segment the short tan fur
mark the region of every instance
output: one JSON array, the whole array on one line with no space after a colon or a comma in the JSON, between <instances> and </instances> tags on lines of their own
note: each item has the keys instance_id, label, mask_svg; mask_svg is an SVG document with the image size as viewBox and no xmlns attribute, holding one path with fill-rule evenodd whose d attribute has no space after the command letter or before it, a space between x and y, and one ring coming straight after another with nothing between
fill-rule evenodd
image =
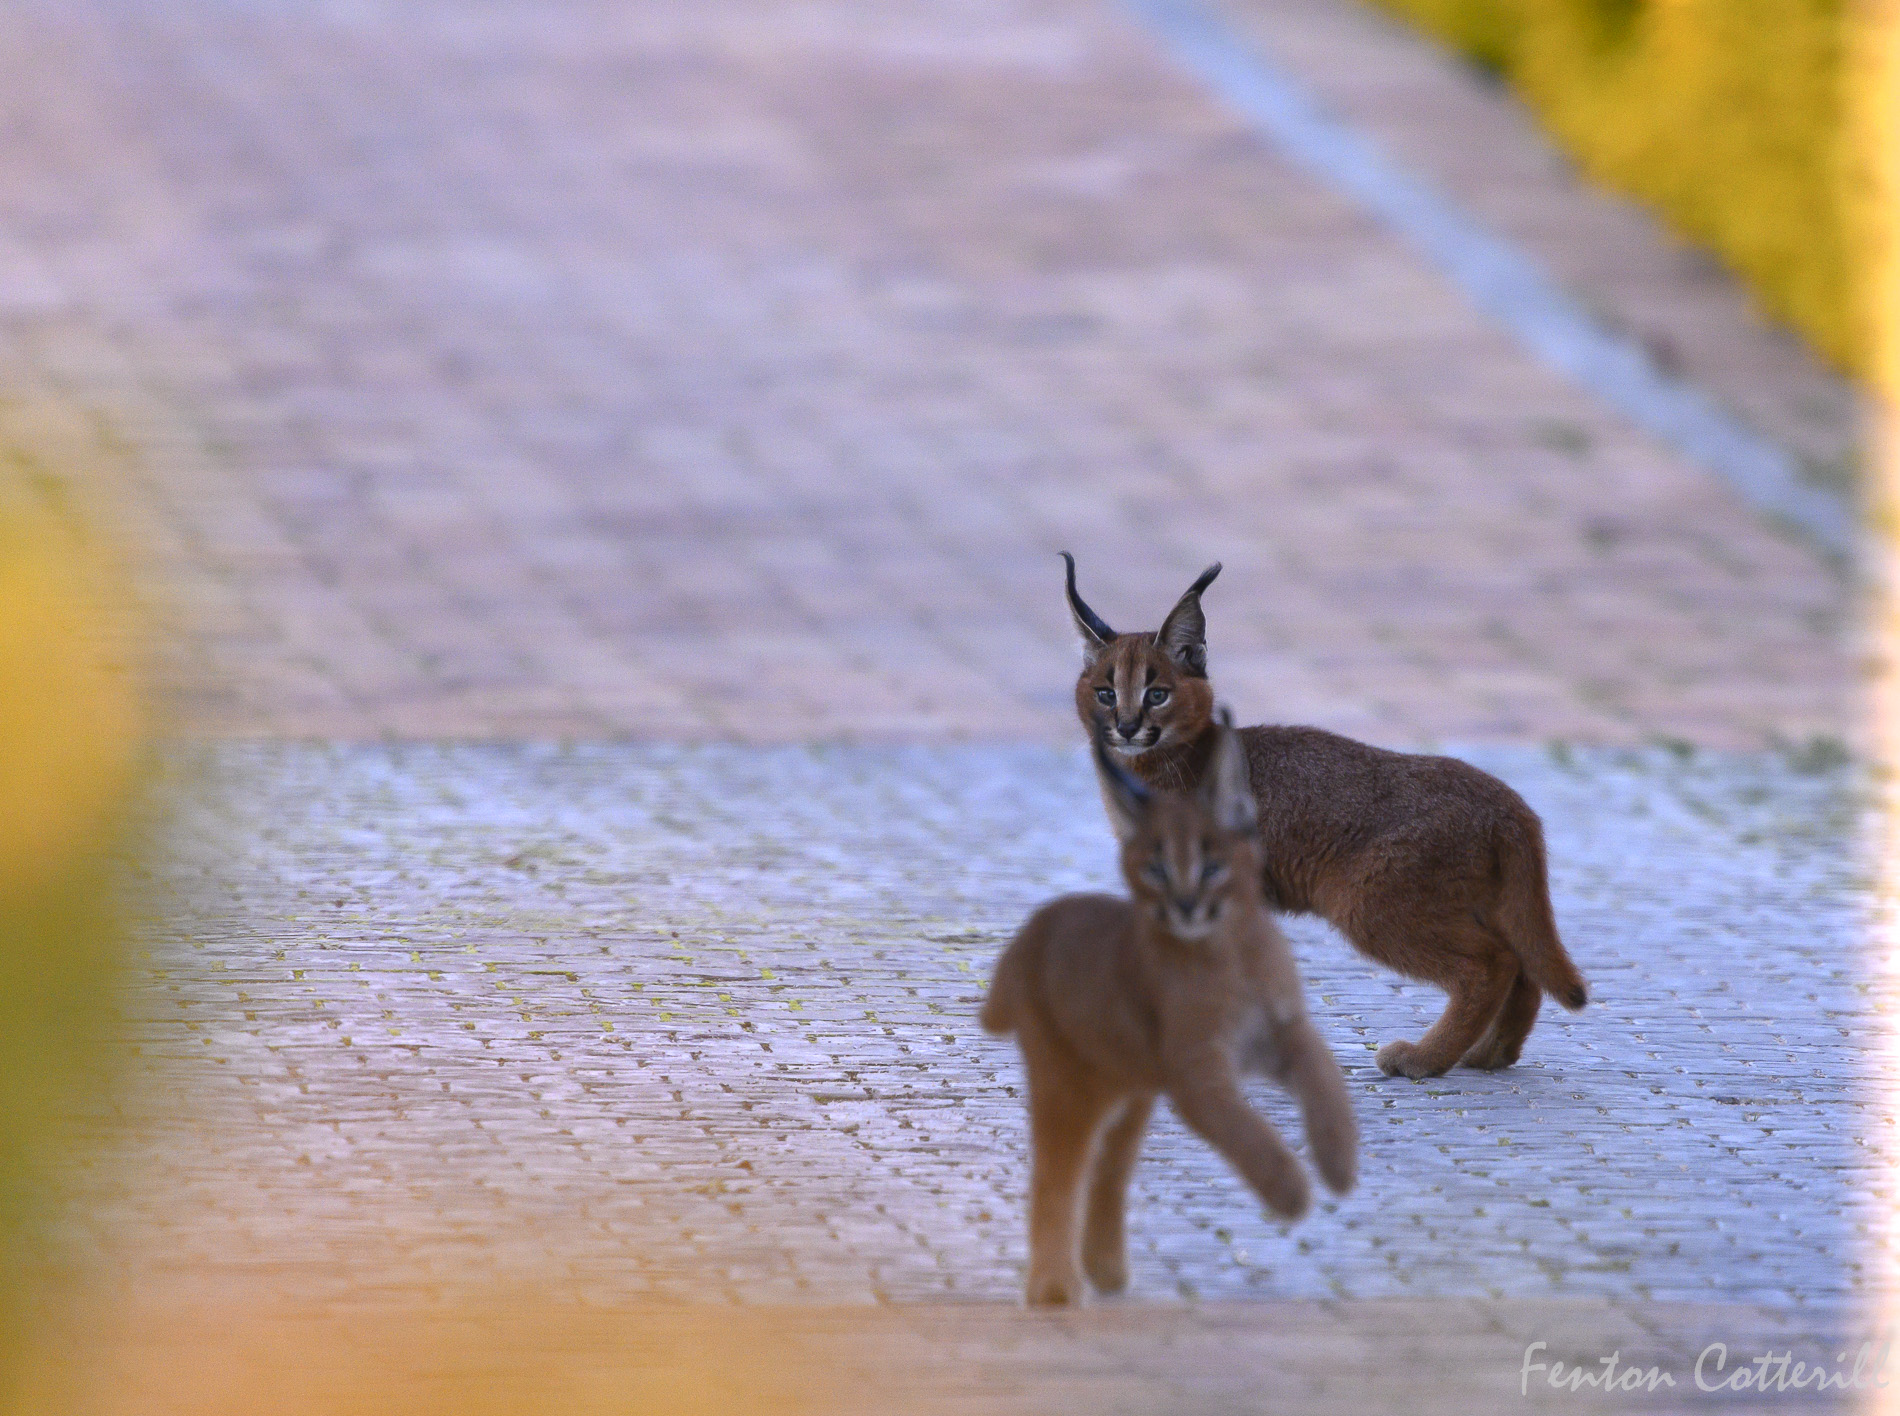
<instances>
[{"instance_id":1,"label":"short tan fur","mask_svg":"<svg viewBox=\"0 0 1900 1416\"><path fill-rule=\"evenodd\" d=\"M1445 1012L1419 1042L1389 1041L1376 1056L1382 1071L1413 1077L1438 1075L1457 1063L1495 1069L1517 1062L1546 992L1572 1011L1587 1003L1586 985L1559 938L1550 902L1542 822L1517 793L1499 779L1454 758L1387 751L1312 727L1258 726L1239 730L1259 814L1265 902L1283 913L1317 913L1334 924L1359 951L1396 971L1443 987L1449 996ZM1085 653L1075 692L1077 712L1088 732L1106 743L1120 763L1153 788L1191 789L1204 780L1219 738L1207 665L1202 593L1221 569L1212 565L1183 596L1156 632L1117 634L1079 597L1073 558L1066 554L1068 600Z\"/></svg>"},{"instance_id":2,"label":"short tan fur","mask_svg":"<svg viewBox=\"0 0 1900 1416\"><path fill-rule=\"evenodd\" d=\"M1356 1174L1356 1130L1343 1075L1308 1018L1290 947L1261 899L1260 838L1239 741L1232 731L1217 729L1211 769L1198 792L1152 792L1097 747L1097 762L1132 901L1101 894L1069 895L1038 908L1001 956L980 1019L987 1030L1017 1036L1027 1073L1032 1151L1028 1301L1035 1305L1077 1302L1083 1295L1083 1274L1101 1292L1119 1292L1128 1282L1124 1215L1129 1182L1155 1099L1167 1095L1184 1121L1223 1155L1275 1213L1292 1219L1305 1212L1310 1192L1303 1169L1273 1127L1247 1105L1239 1080L1246 1071L1273 1075L1298 1098L1316 1167L1333 1192L1348 1191Z\"/></svg>"}]
</instances>

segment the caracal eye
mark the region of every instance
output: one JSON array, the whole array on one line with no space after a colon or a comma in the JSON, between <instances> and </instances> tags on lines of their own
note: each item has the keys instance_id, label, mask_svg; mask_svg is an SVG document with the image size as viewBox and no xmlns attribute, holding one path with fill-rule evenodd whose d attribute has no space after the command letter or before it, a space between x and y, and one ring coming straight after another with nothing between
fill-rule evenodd
<instances>
[{"instance_id":1,"label":"caracal eye","mask_svg":"<svg viewBox=\"0 0 1900 1416\"><path fill-rule=\"evenodd\" d=\"M1164 687L1156 687L1148 690L1146 697L1147 704L1152 707L1158 707L1165 703L1170 696L1170 690Z\"/></svg>"},{"instance_id":2,"label":"caracal eye","mask_svg":"<svg viewBox=\"0 0 1900 1416\"><path fill-rule=\"evenodd\" d=\"M1095 695L1098 701L1104 705L1114 705L1116 698L1115 690L1111 687L1104 686L1097 689Z\"/></svg>"},{"instance_id":3,"label":"caracal eye","mask_svg":"<svg viewBox=\"0 0 1900 1416\"><path fill-rule=\"evenodd\" d=\"M1218 862L1209 862L1204 867L1201 873L1201 878L1204 883L1212 882L1220 876L1225 874L1225 865Z\"/></svg>"},{"instance_id":4,"label":"caracal eye","mask_svg":"<svg viewBox=\"0 0 1900 1416\"><path fill-rule=\"evenodd\" d=\"M1163 865L1159 860L1149 862L1143 869L1142 873L1144 877L1157 883L1166 884L1166 873Z\"/></svg>"}]
</instances>

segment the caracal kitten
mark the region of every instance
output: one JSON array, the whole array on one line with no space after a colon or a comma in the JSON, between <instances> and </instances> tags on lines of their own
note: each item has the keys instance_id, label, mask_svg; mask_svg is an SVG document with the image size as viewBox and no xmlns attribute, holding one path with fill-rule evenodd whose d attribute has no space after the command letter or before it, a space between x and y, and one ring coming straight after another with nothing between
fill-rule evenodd
<instances>
[{"instance_id":1,"label":"caracal kitten","mask_svg":"<svg viewBox=\"0 0 1900 1416\"><path fill-rule=\"evenodd\" d=\"M1027 1075L1032 1153L1027 1301L1036 1305L1078 1302L1084 1273L1100 1292L1119 1292L1128 1280L1123 1212L1130 1179L1155 1098L1166 1094L1183 1120L1222 1154L1275 1213L1291 1219L1305 1212L1310 1194L1304 1171L1275 1130L1246 1103L1239 1080L1245 1072L1270 1074L1298 1098L1316 1167L1335 1194L1353 1186L1357 1135L1342 1071L1307 1017L1291 948L1261 900L1261 844L1237 735L1217 728L1212 767L1195 793L1153 792L1095 747L1103 795L1121 845L1121 867L1133 900L1094 893L1062 897L1037 909L999 959L980 1021L991 1033L1016 1033Z\"/></svg>"},{"instance_id":2,"label":"caracal kitten","mask_svg":"<svg viewBox=\"0 0 1900 1416\"><path fill-rule=\"evenodd\" d=\"M1238 730L1259 815L1264 899L1270 908L1287 913L1316 913L1331 922L1358 951L1402 974L1441 986L1450 995L1444 1013L1419 1042L1391 1041L1376 1054L1382 1071L1417 1078L1440 1074L1459 1062L1490 1070L1517 1061L1546 992L1570 1010L1586 1005L1586 985L1559 939L1549 898L1543 830L1537 814L1504 782L1456 758L1392 752L1311 727L1257 726ZM1190 789L1204 779L1222 736L1214 721L1201 594L1221 570L1217 562L1198 578L1155 631L1117 634L1088 607L1076 590L1074 559L1066 553L1068 600L1085 653L1074 699L1084 728L1151 788Z\"/></svg>"}]
</instances>

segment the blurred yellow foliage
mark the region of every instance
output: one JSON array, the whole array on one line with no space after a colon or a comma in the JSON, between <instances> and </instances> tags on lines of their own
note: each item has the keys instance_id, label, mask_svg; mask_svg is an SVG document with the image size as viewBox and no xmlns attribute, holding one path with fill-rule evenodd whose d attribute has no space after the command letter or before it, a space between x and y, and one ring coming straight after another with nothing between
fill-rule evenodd
<instances>
[{"instance_id":1,"label":"blurred yellow foliage","mask_svg":"<svg viewBox=\"0 0 1900 1416\"><path fill-rule=\"evenodd\" d=\"M106 565L96 551L52 516L22 514L0 523L0 837L0 899L17 897L56 877L99 838L123 803L143 736L141 702L128 659L122 600L114 595Z\"/></svg>"},{"instance_id":2,"label":"blurred yellow foliage","mask_svg":"<svg viewBox=\"0 0 1900 1416\"><path fill-rule=\"evenodd\" d=\"M6 1416L886 1416L1037 1416L1054 1411L1169 1411L1207 1408L1208 1396L1184 1395L1180 1363L1221 1351L1239 1330L1273 1326L1272 1305L1238 1305L1231 1331L1166 1304L1105 1304L1059 1312L1026 1312L1015 1302L737 1305L577 1301L571 1291L490 1281L482 1295L313 1304L239 1282L215 1298L145 1290L126 1303L73 1309L64 1321L49 1323L11 1406L0 1396ZM1247 1409L1282 1409L1268 1396Z\"/></svg>"},{"instance_id":3,"label":"blurred yellow foliage","mask_svg":"<svg viewBox=\"0 0 1900 1416\"><path fill-rule=\"evenodd\" d=\"M112 1075L110 1028L122 938L116 870L130 827L143 750L142 695L130 659L133 642L125 597L117 592L110 559L64 512L0 504L0 1399L22 1346L38 1275L54 1255L45 1237L62 1165L69 1160L75 1119L96 1110Z\"/></svg>"},{"instance_id":4,"label":"blurred yellow foliage","mask_svg":"<svg viewBox=\"0 0 1900 1416\"><path fill-rule=\"evenodd\" d=\"M1900 0L1888 0L1861 13L1854 55L1857 130L1862 149L1868 153L1864 191L1870 194L1861 224L1870 258L1865 290L1869 324L1877 339L1871 370L1874 387L1884 397L1890 420L1895 409L1900 409ZM1896 448L1895 430L1890 426L1886 437L1890 464Z\"/></svg>"},{"instance_id":5,"label":"blurred yellow foliage","mask_svg":"<svg viewBox=\"0 0 1900 1416\"><path fill-rule=\"evenodd\" d=\"M1716 253L1751 285L1768 311L1801 331L1828 358L1851 373L1871 372L1874 343L1860 286L1882 220L1859 124L1857 79L1868 72L1860 57L1885 0L1379 0L1504 74L1591 177L1653 205L1677 230Z\"/></svg>"}]
</instances>

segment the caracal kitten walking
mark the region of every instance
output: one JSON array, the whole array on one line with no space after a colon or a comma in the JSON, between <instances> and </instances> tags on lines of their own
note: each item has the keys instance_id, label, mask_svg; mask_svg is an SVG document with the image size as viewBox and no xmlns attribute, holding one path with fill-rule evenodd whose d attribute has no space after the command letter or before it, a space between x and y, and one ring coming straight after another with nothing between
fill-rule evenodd
<instances>
[{"instance_id":1,"label":"caracal kitten walking","mask_svg":"<svg viewBox=\"0 0 1900 1416\"><path fill-rule=\"evenodd\" d=\"M1212 767L1197 793L1152 792L1096 746L1097 764L1132 901L1101 894L1067 895L1037 909L1001 956L980 1018L987 1031L1016 1034L1027 1074L1032 1154L1027 1301L1035 1305L1079 1302L1083 1273L1100 1292L1118 1292L1128 1283L1124 1213L1129 1183L1154 1100L1165 1094L1185 1122L1223 1155L1275 1213L1291 1219L1305 1212L1310 1194L1306 1174L1273 1127L1247 1105L1239 1079L1248 1071L1276 1077L1298 1100L1316 1166L1331 1191L1345 1193L1356 1177L1356 1131L1344 1076L1307 1015L1291 949L1261 899L1261 844L1237 735L1218 727Z\"/></svg>"},{"instance_id":2,"label":"caracal kitten walking","mask_svg":"<svg viewBox=\"0 0 1900 1416\"><path fill-rule=\"evenodd\" d=\"M1281 913L1316 913L1332 923L1359 952L1405 975L1435 984L1450 994L1444 1013L1420 1042L1390 1041L1376 1055L1383 1072L1417 1078L1440 1074L1459 1062L1489 1070L1517 1062L1546 992L1571 1011L1586 1005L1587 987L1559 938L1549 896L1541 820L1514 790L1495 777L1454 758L1388 751L1312 727L1259 726L1240 729L1252 791L1258 803L1265 903ZM1073 558L1066 553L1068 600L1085 653L1074 699L1081 722L1126 767L1151 787L1189 789L1204 779L1218 742L1200 596L1222 568L1213 564L1182 596L1156 632L1116 633L1078 596Z\"/></svg>"}]
</instances>

